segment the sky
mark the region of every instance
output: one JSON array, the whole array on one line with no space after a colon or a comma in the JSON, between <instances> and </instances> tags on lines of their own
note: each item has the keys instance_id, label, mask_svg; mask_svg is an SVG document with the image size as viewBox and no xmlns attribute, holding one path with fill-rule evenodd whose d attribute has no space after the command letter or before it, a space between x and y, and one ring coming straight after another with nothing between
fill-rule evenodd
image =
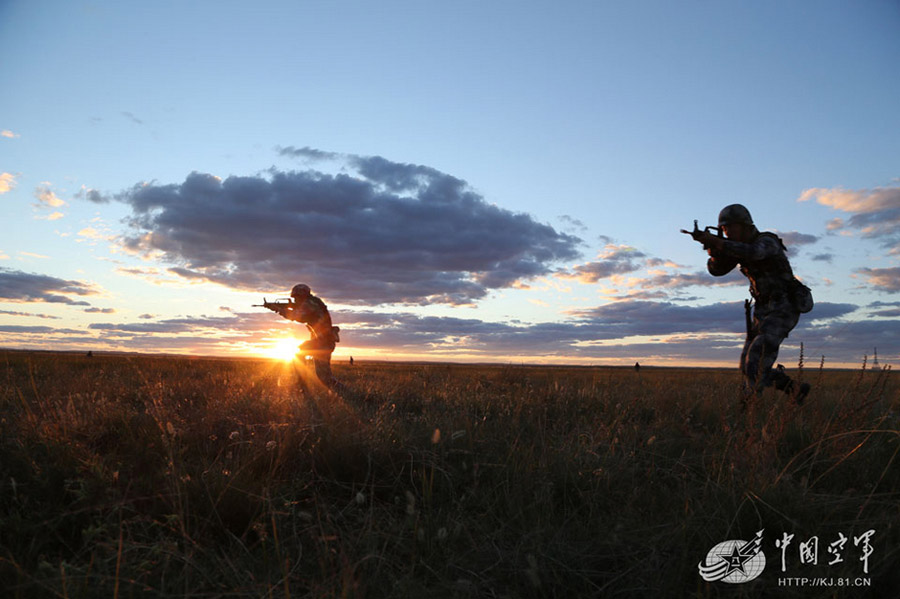
<instances>
[{"instance_id":1,"label":"sky","mask_svg":"<svg viewBox=\"0 0 900 599\"><path fill-rule=\"evenodd\" d=\"M253 304L287 295L294 283L306 283L327 303L342 336L334 359L429 360L467 362L736 366L743 341L747 280L737 272L718 279L706 273L706 252L678 229L716 224L719 209L734 202L748 206L758 227L783 237L796 275L812 288L816 304L782 345L779 363L812 365L857 366L877 349L880 365L900 362L900 6L897 2L527 1L159 1L146 3L0 0L0 348L266 356L286 338L307 339L305 329Z\"/></svg>"}]
</instances>

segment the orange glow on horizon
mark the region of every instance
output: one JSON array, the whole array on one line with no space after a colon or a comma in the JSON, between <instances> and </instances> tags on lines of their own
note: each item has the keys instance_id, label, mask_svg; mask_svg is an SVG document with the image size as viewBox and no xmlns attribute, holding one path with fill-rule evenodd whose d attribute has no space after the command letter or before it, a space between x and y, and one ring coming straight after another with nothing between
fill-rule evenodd
<instances>
[{"instance_id":1,"label":"orange glow on horizon","mask_svg":"<svg viewBox=\"0 0 900 599\"><path fill-rule=\"evenodd\" d=\"M267 347L263 348L261 352L264 356L274 360L279 360L285 362L289 362L293 360L298 352L299 341L292 337L274 339L272 343Z\"/></svg>"}]
</instances>

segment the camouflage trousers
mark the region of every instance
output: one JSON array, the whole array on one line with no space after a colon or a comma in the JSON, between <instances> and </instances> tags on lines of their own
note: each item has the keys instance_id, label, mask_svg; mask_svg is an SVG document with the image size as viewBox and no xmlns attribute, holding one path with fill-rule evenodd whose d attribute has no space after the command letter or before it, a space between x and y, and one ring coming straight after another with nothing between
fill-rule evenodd
<instances>
[{"instance_id":1,"label":"camouflage trousers","mask_svg":"<svg viewBox=\"0 0 900 599\"><path fill-rule=\"evenodd\" d=\"M759 392L776 383L776 373L772 370L777 358L780 345L799 321L799 314L786 297L782 296L769 301L757 303L754 310L752 326L742 352L740 364L744 379L745 391L750 393Z\"/></svg>"},{"instance_id":2,"label":"camouflage trousers","mask_svg":"<svg viewBox=\"0 0 900 599\"><path fill-rule=\"evenodd\" d=\"M327 387L331 387L336 384L336 380L333 375L331 367L331 355L335 348L335 344L334 339L322 336L311 338L299 346L301 353L311 356L314 362L315 370L318 379Z\"/></svg>"}]
</instances>

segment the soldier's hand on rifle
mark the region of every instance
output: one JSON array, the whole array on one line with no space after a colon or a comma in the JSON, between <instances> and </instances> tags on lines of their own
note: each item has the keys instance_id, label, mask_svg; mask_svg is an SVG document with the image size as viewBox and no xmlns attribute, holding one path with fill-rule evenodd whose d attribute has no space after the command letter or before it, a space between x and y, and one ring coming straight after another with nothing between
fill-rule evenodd
<instances>
[{"instance_id":1,"label":"soldier's hand on rifle","mask_svg":"<svg viewBox=\"0 0 900 599\"><path fill-rule=\"evenodd\" d=\"M698 227L698 220L695 219L693 230L680 229L681 233L690 235L696 241L702 244L703 248L709 251L719 251L723 248L724 242L724 238L722 235L722 229L710 226L702 230ZM717 236L710 233L710 229L716 230Z\"/></svg>"},{"instance_id":2,"label":"soldier's hand on rifle","mask_svg":"<svg viewBox=\"0 0 900 599\"><path fill-rule=\"evenodd\" d=\"M723 246L724 239L705 231L703 231L694 237L699 242L701 242L711 256L714 251L719 252Z\"/></svg>"}]
</instances>

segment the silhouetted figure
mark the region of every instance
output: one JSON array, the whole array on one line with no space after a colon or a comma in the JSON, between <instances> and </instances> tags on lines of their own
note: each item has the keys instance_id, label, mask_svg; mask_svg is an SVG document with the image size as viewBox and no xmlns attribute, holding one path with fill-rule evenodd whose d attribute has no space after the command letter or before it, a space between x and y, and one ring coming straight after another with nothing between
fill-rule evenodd
<instances>
[{"instance_id":1,"label":"silhouetted figure","mask_svg":"<svg viewBox=\"0 0 900 599\"><path fill-rule=\"evenodd\" d=\"M636 372L640 372L641 367L639 363L640 362L636 362L634 366L635 373Z\"/></svg>"},{"instance_id":2,"label":"silhouetted figure","mask_svg":"<svg viewBox=\"0 0 900 599\"><path fill-rule=\"evenodd\" d=\"M94 357L93 356L92 350L89 350L86 355L86 357L90 358Z\"/></svg>"},{"instance_id":3,"label":"silhouetted figure","mask_svg":"<svg viewBox=\"0 0 900 599\"><path fill-rule=\"evenodd\" d=\"M352 356L350 356L349 361L350 366L353 366L354 364L354 360Z\"/></svg>"},{"instance_id":4,"label":"silhouetted figure","mask_svg":"<svg viewBox=\"0 0 900 599\"><path fill-rule=\"evenodd\" d=\"M752 321L741 356L741 368L745 385L745 400L771 385L794 396L798 404L802 404L810 389L808 382L797 386L780 365L773 369L781 343L798 323L800 314L811 310L813 303L810 291L794 277L782 240L772 232L761 232L757 229L747 208L739 204L732 204L723 208L719 215L719 226L724 238L705 232L694 238L705 246L710 257L707 264L709 273L717 277L730 273L739 263L741 272L749 279L751 295L756 302Z\"/></svg>"},{"instance_id":5,"label":"silhouetted figure","mask_svg":"<svg viewBox=\"0 0 900 599\"><path fill-rule=\"evenodd\" d=\"M336 384L331 368L331 356L339 339L339 327L333 326L327 307L322 300L311 294L310 287L304 284L296 284L291 291L291 301L287 304L267 304L269 308L276 311L284 318L305 324L310 334L310 339L299 346L301 352L312 357L315 365L315 372L320 381L327 386L332 387Z\"/></svg>"}]
</instances>

